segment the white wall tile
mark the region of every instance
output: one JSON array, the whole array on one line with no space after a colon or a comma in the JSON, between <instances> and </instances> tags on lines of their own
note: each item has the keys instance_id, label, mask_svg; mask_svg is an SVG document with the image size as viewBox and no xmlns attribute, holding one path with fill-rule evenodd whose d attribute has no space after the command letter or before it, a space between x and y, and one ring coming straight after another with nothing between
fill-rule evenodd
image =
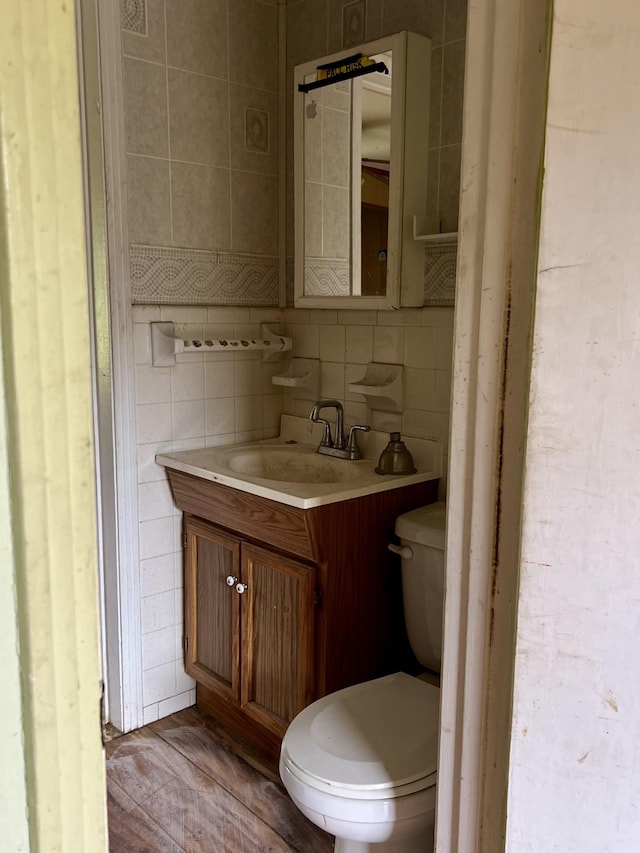
<instances>
[{"instance_id":1,"label":"white wall tile","mask_svg":"<svg viewBox=\"0 0 640 853\"><path fill-rule=\"evenodd\" d=\"M443 370L452 370L453 339L453 330L450 328L444 328L442 327L438 329L437 338L437 349L436 368Z\"/></svg>"},{"instance_id":2,"label":"white wall tile","mask_svg":"<svg viewBox=\"0 0 640 853\"><path fill-rule=\"evenodd\" d=\"M160 319L163 321L172 321L177 324L196 323L203 323L207 322L208 316L207 306L188 306L162 305L160 308Z\"/></svg>"},{"instance_id":3,"label":"white wall tile","mask_svg":"<svg viewBox=\"0 0 640 853\"><path fill-rule=\"evenodd\" d=\"M172 553L176 550L174 546L173 521L173 517L168 521L165 519L158 519L150 521L141 522L139 525L139 537L140 559L146 559L167 554Z\"/></svg>"},{"instance_id":4,"label":"white wall tile","mask_svg":"<svg viewBox=\"0 0 640 853\"><path fill-rule=\"evenodd\" d=\"M434 411L435 385L435 370L424 370L417 368L405 368L405 392L407 399L411 401L412 408L430 411Z\"/></svg>"},{"instance_id":5,"label":"white wall tile","mask_svg":"<svg viewBox=\"0 0 640 853\"><path fill-rule=\"evenodd\" d=\"M405 329L404 354L404 363L406 367L436 368L437 329L430 327L410 327Z\"/></svg>"},{"instance_id":6,"label":"white wall tile","mask_svg":"<svg viewBox=\"0 0 640 853\"><path fill-rule=\"evenodd\" d=\"M332 399L336 398L341 401L345 398L345 367L344 363L321 362L321 390L320 394L323 399ZM311 408L314 401L309 401L309 411ZM326 411L323 416L326 416Z\"/></svg>"},{"instance_id":7,"label":"white wall tile","mask_svg":"<svg viewBox=\"0 0 640 853\"><path fill-rule=\"evenodd\" d=\"M226 446L237 443L235 430L233 433L228 433L217 435L207 435L205 438L205 447L217 447Z\"/></svg>"},{"instance_id":8,"label":"white wall tile","mask_svg":"<svg viewBox=\"0 0 640 853\"><path fill-rule=\"evenodd\" d=\"M147 670L176 660L175 630L173 625L168 627L154 632L145 633L142 638L143 670Z\"/></svg>"},{"instance_id":9,"label":"white wall tile","mask_svg":"<svg viewBox=\"0 0 640 853\"><path fill-rule=\"evenodd\" d=\"M136 405L137 441L139 445L172 440L172 412L170 403L162 403L160 404Z\"/></svg>"},{"instance_id":10,"label":"white wall tile","mask_svg":"<svg viewBox=\"0 0 640 853\"><path fill-rule=\"evenodd\" d=\"M373 327L376 326L377 320L377 312L373 311L345 310L340 310L338 313L338 323L346 325L365 325Z\"/></svg>"},{"instance_id":11,"label":"white wall tile","mask_svg":"<svg viewBox=\"0 0 640 853\"><path fill-rule=\"evenodd\" d=\"M235 402L234 397L229 397L205 401L205 428L207 436L218 435L227 435L235 433Z\"/></svg>"},{"instance_id":12,"label":"white wall tile","mask_svg":"<svg viewBox=\"0 0 640 853\"><path fill-rule=\"evenodd\" d=\"M377 325L382 326L387 325L410 326L420 325L421 321L421 313L419 309L411 308L402 308L397 310L377 311Z\"/></svg>"},{"instance_id":13,"label":"white wall tile","mask_svg":"<svg viewBox=\"0 0 640 853\"><path fill-rule=\"evenodd\" d=\"M262 393L262 360L252 360L250 361L237 361L235 365L235 397L244 396L257 395Z\"/></svg>"},{"instance_id":14,"label":"white wall tile","mask_svg":"<svg viewBox=\"0 0 640 853\"><path fill-rule=\"evenodd\" d=\"M174 605L176 622L184 622L184 599L183 586L180 585L174 588Z\"/></svg>"},{"instance_id":15,"label":"white wall tile","mask_svg":"<svg viewBox=\"0 0 640 853\"><path fill-rule=\"evenodd\" d=\"M144 706L143 711L143 725L148 725L159 720L160 719L159 710L159 705L157 702L149 705Z\"/></svg>"},{"instance_id":16,"label":"white wall tile","mask_svg":"<svg viewBox=\"0 0 640 853\"><path fill-rule=\"evenodd\" d=\"M172 452L173 448L173 441L166 441L148 444L138 444L137 449L137 459L138 483L150 482L160 480L165 480L167 476L166 469L155 462L155 456L160 453L168 452Z\"/></svg>"},{"instance_id":17,"label":"white wall tile","mask_svg":"<svg viewBox=\"0 0 640 853\"><path fill-rule=\"evenodd\" d=\"M211 323L232 325L236 323L251 323L251 308L245 307L209 306L207 312L207 322ZM230 329L227 327L225 335L230 337Z\"/></svg>"},{"instance_id":18,"label":"white wall tile","mask_svg":"<svg viewBox=\"0 0 640 853\"><path fill-rule=\"evenodd\" d=\"M250 322L255 323L263 323L276 324L280 322L282 318L282 311L280 308L258 307L252 307L249 309L250 313Z\"/></svg>"},{"instance_id":19,"label":"white wall tile","mask_svg":"<svg viewBox=\"0 0 640 853\"><path fill-rule=\"evenodd\" d=\"M235 421L237 433L248 432L254 432L263 428L263 399L261 395L237 397L235 397Z\"/></svg>"},{"instance_id":20,"label":"white wall tile","mask_svg":"<svg viewBox=\"0 0 640 853\"><path fill-rule=\"evenodd\" d=\"M139 515L140 521L149 521L155 519L163 518L175 514L175 508L172 494L167 480L161 480L153 482L138 484L138 495Z\"/></svg>"},{"instance_id":21,"label":"white wall tile","mask_svg":"<svg viewBox=\"0 0 640 853\"><path fill-rule=\"evenodd\" d=\"M191 689L187 691L162 701L158 703L160 719L195 705L196 699L195 689Z\"/></svg>"},{"instance_id":22,"label":"white wall tile","mask_svg":"<svg viewBox=\"0 0 640 853\"><path fill-rule=\"evenodd\" d=\"M402 417L401 413L394 413L378 411L372 411L371 424L373 429L386 432L402 432Z\"/></svg>"},{"instance_id":23,"label":"white wall tile","mask_svg":"<svg viewBox=\"0 0 640 853\"><path fill-rule=\"evenodd\" d=\"M204 363L205 395L205 399L233 397L235 388L235 363L232 359L231 361L209 361Z\"/></svg>"},{"instance_id":24,"label":"white wall tile","mask_svg":"<svg viewBox=\"0 0 640 853\"><path fill-rule=\"evenodd\" d=\"M287 308L283 310L283 322L286 324L291 324L295 325L309 323L311 312L307 309L299 309ZM315 312L313 312L313 313L315 317Z\"/></svg>"},{"instance_id":25,"label":"white wall tile","mask_svg":"<svg viewBox=\"0 0 640 853\"><path fill-rule=\"evenodd\" d=\"M371 411L366 404L354 401L346 401L345 404L344 411L345 423L349 425L357 424L360 425L370 425L371 417Z\"/></svg>"},{"instance_id":26,"label":"white wall tile","mask_svg":"<svg viewBox=\"0 0 640 853\"><path fill-rule=\"evenodd\" d=\"M136 364L140 364L151 365L151 360L152 356L151 349L151 344L150 323L134 323L133 327L134 345L134 355Z\"/></svg>"},{"instance_id":27,"label":"white wall tile","mask_svg":"<svg viewBox=\"0 0 640 853\"><path fill-rule=\"evenodd\" d=\"M449 428L450 422L448 413L439 413L435 412L432 416L433 418L433 431L434 437L442 442L443 451L447 455L449 451Z\"/></svg>"},{"instance_id":28,"label":"white wall tile","mask_svg":"<svg viewBox=\"0 0 640 853\"><path fill-rule=\"evenodd\" d=\"M373 353L375 362L398 364L402 364L404 355L404 328L388 326L390 327L376 327L374 330L374 348Z\"/></svg>"},{"instance_id":29,"label":"white wall tile","mask_svg":"<svg viewBox=\"0 0 640 853\"><path fill-rule=\"evenodd\" d=\"M182 363L176 365L171 371L171 398L175 402L202 400L204 395L204 363Z\"/></svg>"},{"instance_id":30,"label":"white wall tile","mask_svg":"<svg viewBox=\"0 0 640 853\"><path fill-rule=\"evenodd\" d=\"M335 325L338 321L338 311L334 310L320 309L314 309L309 315L309 322L315 323L321 325Z\"/></svg>"},{"instance_id":31,"label":"white wall tile","mask_svg":"<svg viewBox=\"0 0 640 853\"><path fill-rule=\"evenodd\" d=\"M169 591L174 589L176 584L175 571L175 553L172 553L139 561L140 562L140 591L143 598L147 596Z\"/></svg>"},{"instance_id":32,"label":"white wall tile","mask_svg":"<svg viewBox=\"0 0 640 853\"><path fill-rule=\"evenodd\" d=\"M346 327L337 325L323 325L319 327L319 351L320 359L324 361L337 362L345 362L345 333Z\"/></svg>"},{"instance_id":33,"label":"white wall tile","mask_svg":"<svg viewBox=\"0 0 640 853\"><path fill-rule=\"evenodd\" d=\"M134 324L139 323L145 323L156 322L160 320L160 307L156 305L134 305L132 308L132 319Z\"/></svg>"},{"instance_id":34,"label":"white wall tile","mask_svg":"<svg viewBox=\"0 0 640 853\"><path fill-rule=\"evenodd\" d=\"M143 672L143 704L146 705L166 699L176 694L175 662L170 662Z\"/></svg>"},{"instance_id":35,"label":"white wall tile","mask_svg":"<svg viewBox=\"0 0 640 853\"><path fill-rule=\"evenodd\" d=\"M233 330L233 337L237 339L242 339L246 340L257 339L261 338L262 330L260 324L252 323L249 321L242 323L234 323ZM257 351L251 351L251 357L260 358L260 353ZM241 354L239 351L236 355Z\"/></svg>"},{"instance_id":36,"label":"white wall tile","mask_svg":"<svg viewBox=\"0 0 640 853\"><path fill-rule=\"evenodd\" d=\"M438 370L436 373L435 396L434 403L434 411L441 413L450 413L451 397L452 375L450 371Z\"/></svg>"},{"instance_id":37,"label":"white wall tile","mask_svg":"<svg viewBox=\"0 0 640 853\"><path fill-rule=\"evenodd\" d=\"M295 356L306 358L319 358L319 326L316 324L301 325L296 327L294 348Z\"/></svg>"},{"instance_id":38,"label":"white wall tile","mask_svg":"<svg viewBox=\"0 0 640 853\"><path fill-rule=\"evenodd\" d=\"M174 440L173 445L173 451L176 452L183 450L201 449L204 445L203 435L193 437Z\"/></svg>"},{"instance_id":39,"label":"white wall tile","mask_svg":"<svg viewBox=\"0 0 640 853\"><path fill-rule=\"evenodd\" d=\"M373 327L369 326L346 326L346 338L345 361L353 363L367 364L373 360Z\"/></svg>"},{"instance_id":40,"label":"white wall tile","mask_svg":"<svg viewBox=\"0 0 640 853\"><path fill-rule=\"evenodd\" d=\"M422 325L437 327L453 327L454 319L454 308L450 307L423 307L421 315L421 321Z\"/></svg>"},{"instance_id":41,"label":"white wall tile","mask_svg":"<svg viewBox=\"0 0 640 853\"><path fill-rule=\"evenodd\" d=\"M436 438L433 417L434 419L434 413L418 409L408 408L404 408L402 415L402 428L401 432L405 435L412 435L423 438Z\"/></svg>"},{"instance_id":42,"label":"white wall tile","mask_svg":"<svg viewBox=\"0 0 640 853\"><path fill-rule=\"evenodd\" d=\"M181 439L205 435L205 414L204 399L173 403L172 408L173 435L175 439Z\"/></svg>"},{"instance_id":43,"label":"white wall tile","mask_svg":"<svg viewBox=\"0 0 640 853\"><path fill-rule=\"evenodd\" d=\"M282 410L282 394L275 395L263 396L263 427L265 431L270 431L272 435L264 437L273 437L278 435Z\"/></svg>"},{"instance_id":44,"label":"white wall tile","mask_svg":"<svg viewBox=\"0 0 640 853\"><path fill-rule=\"evenodd\" d=\"M176 688L179 693L185 692L195 688L195 682L193 678L186 673L183 664L181 660L175 660L176 676Z\"/></svg>"},{"instance_id":45,"label":"white wall tile","mask_svg":"<svg viewBox=\"0 0 640 853\"><path fill-rule=\"evenodd\" d=\"M142 599L142 633L144 634L157 631L174 626L176 621L175 598L175 590L172 589L158 594L147 596Z\"/></svg>"},{"instance_id":46,"label":"white wall tile","mask_svg":"<svg viewBox=\"0 0 640 853\"><path fill-rule=\"evenodd\" d=\"M236 432L235 437L235 444L241 444L262 440L264 437L264 429L259 429L257 430L249 430Z\"/></svg>"},{"instance_id":47,"label":"white wall tile","mask_svg":"<svg viewBox=\"0 0 640 853\"><path fill-rule=\"evenodd\" d=\"M136 368L136 404L163 403L170 402L171 398L171 368L158 368L145 365L138 365Z\"/></svg>"}]
</instances>

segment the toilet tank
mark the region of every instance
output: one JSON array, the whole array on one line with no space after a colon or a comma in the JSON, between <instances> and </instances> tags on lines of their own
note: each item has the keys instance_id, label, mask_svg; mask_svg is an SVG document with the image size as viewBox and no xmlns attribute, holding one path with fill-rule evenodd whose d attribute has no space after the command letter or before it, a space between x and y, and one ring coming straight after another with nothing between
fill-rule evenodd
<instances>
[{"instance_id":1,"label":"toilet tank","mask_svg":"<svg viewBox=\"0 0 640 853\"><path fill-rule=\"evenodd\" d=\"M418 660L425 668L439 673L441 664L443 619L445 527L446 510L444 502L437 502L399 516L394 531L401 541L402 587L405 623L410 644Z\"/></svg>"}]
</instances>

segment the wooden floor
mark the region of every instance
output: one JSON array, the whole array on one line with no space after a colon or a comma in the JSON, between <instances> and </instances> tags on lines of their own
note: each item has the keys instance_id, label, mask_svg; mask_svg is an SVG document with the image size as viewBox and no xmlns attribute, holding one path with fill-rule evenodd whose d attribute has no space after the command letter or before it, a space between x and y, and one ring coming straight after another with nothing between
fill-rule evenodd
<instances>
[{"instance_id":1,"label":"wooden floor","mask_svg":"<svg viewBox=\"0 0 640 853\"><path fill-rule=\"evenodd\" d=\"M293 851L304 853L328 853L333 850L333 839L305 819L289 799L273 768L219 730L212 721L193 708L106 743L110 853L165 853L247 853Z\"/></svg>"}]
</instances>

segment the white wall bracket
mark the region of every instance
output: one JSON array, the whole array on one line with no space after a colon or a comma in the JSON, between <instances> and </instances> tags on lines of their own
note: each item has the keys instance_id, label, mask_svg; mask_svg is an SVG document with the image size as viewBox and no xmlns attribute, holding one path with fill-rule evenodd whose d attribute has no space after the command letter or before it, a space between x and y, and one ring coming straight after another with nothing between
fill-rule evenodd
<instances>
[{"instance_id":1,"label":"white wall bracket","mask_svg":"<svg viewBox=\"0 0 640 853\"><path fill-rule=\"evenodd\" d=\"M365 399L367 405L370 409L391 412L401 412L403 405L403 365L371 363L366 366L365 374L358 382L349 384L348 390L353 393L361 394Z\"/></svg>"},{"instance_id":2,"label":"white wall bracket","mask_svg":"<svg viewBox=\"0 0 640 853\"><path fill-rule=\"evenodd\" d=\"M272 384L294 391L295 398L309 400L318 400L320 387L320 363L319 359L292 358L286 369L282 374L272 376Z\"/></svg>"},{"instance_id":3,"label":"white wall bracket","mask_svg":"<svg viewBox=\"0 0 640 853\"><path fill-rule=\"evenodd\" d=\"M236 352L252 350L262 350L264 361L274 361L280 352L292 350L292 339L273 332L263 323L261 339L237 338L204 339L176 336L174 322L151 322L152 363L154 367L175 366L177 354L196 352Z\"/></svg>"}]
</instances>

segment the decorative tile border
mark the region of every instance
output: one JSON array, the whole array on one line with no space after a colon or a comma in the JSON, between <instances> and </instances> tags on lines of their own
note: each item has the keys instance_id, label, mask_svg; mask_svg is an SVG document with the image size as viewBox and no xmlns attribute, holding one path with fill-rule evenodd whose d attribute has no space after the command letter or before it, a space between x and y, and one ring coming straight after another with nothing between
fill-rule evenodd
<instances>
[{"instance_id":1,"label":"decorative tile border","mask_svg":"<svg viewBox=\"0 0 640 853\"><path fill-rule=\"evenodd\" d=\"M350 269L348 260L335 259L308 258L305 263L305 296L348 296L350 292Z\"/></svg>"},{"instance_id":2,"label":"decorative tile border","mask_svg":"<svg viewBox=\"0 0 640 853\"><path fill-rule=\"evenodd\" d=\"M130 250L130 269L132 300L134 304L191 304L253 306L278 306L278 258L274 257L136 245L131 245Z\"/></svg>"},{"instance_id":3,"label":"decorative tile border","mask_svg":"<svg viewBox=\"0 0 640 853\"><path fill-rule=\"evenodd\" d=\"M425 245L425 272L424 305L429 306L453 306L455 301L456 267L457 242L448 243Z\"/></svg>"},{"instance_id":4,"label":"decorative tile border","mask_svg":"<svg viewBox=\"0 0 640 853\"><path fill-rule=\"evenodd\" d=\"M120 0L120 6L121 26L123 30L142 35L147 35L147 17L146 0Z\"/></svg>"}]
</instances>

